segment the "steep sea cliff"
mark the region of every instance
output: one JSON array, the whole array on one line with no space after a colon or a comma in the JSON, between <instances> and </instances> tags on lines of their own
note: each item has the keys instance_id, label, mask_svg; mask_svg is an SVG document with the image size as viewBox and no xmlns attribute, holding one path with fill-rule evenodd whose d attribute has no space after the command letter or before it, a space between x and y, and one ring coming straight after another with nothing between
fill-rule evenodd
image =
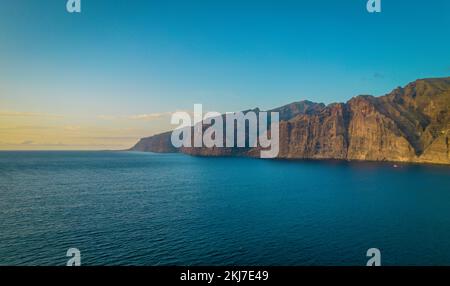
<instances>
[{"instance_id":1,"label":"steep sea cliff","mask_svg":"<svg viewBox=\"0 0 450 286\"><path fill-rule=\"evenodd\" d=\"M345 103L335 103L327 105L306 101L295 102L272 110L280 113L280 151L277 158L294 159L328 159L407 162L422 163L450 164L450 77L417 80L403 87L398 87L388 94L380 97L365 95L356 96ZM255 148L174 148L170 141L170 132L141 139L131 150L164 153L182 152L188 154L200 156L259 156L259 150Z\"/></svg>"}]
</instances>

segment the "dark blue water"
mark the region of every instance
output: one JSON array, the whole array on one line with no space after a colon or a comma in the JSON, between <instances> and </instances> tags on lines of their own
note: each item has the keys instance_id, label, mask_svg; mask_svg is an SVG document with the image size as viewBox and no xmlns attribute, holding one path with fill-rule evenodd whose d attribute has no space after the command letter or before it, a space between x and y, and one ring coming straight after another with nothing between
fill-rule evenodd
<instances>
[{"instance_id":1,"label":"dark blue water","mask_svg":"<svg viewBox=\"0 0 450 286\"><path fill-rule=\"evenodd\" d=\"M240 158L198 158L175 154L160 155L147 153L105 152L0 152L0 265L65 265L67 248L80 248L83 265L366 265L366 249L374 247L381 249L383 265L450 265L450 168L434 166L400 166L394 169L391 164L281 161L270 161Z\"/></svg>"}]
</instances>

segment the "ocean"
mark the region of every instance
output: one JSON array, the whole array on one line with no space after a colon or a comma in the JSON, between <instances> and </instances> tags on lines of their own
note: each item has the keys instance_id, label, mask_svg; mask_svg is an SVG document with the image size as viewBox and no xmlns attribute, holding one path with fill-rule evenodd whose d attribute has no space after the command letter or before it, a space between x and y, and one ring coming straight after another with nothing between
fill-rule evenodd
<instances>
[{"instance_id":1,"label":"ocean","mask_svg":"<svg viewBox=\"0 0 450 286\"><path fill-rule=\"evenodd\" d=\"M185 266L198 265L273 265L277 266L298 265L365 265L368 259L365 252L370 248L380 248L382 265L450 265L450 167L425 165L407 165L387 163L321 161L289 161L242 158L210 158L193 157L181 154L161 154L129 152L0 152L0 265L65 265L68 259L65 254L69 248L78 248L81 252L81 265L146 265L150 266L171 265Z\"/></svg>"}]
</instances>

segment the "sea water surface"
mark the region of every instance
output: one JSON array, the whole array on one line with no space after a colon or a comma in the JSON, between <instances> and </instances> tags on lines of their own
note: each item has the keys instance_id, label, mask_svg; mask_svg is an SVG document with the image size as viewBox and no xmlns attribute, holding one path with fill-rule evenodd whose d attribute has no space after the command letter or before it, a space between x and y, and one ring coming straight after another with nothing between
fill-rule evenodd
<instances>
[{"instance_id":1,"label":"sea water surface","mask_svg":"<svg viewBox=\"0 0 450 286\"><path fill-rule=\"evenodd\" d=\"M202 158L183 155L121 152L0 152L0 265L66 265L66 250L77 247L81 252L81 265L365 265L367 249L375 247L381 250L382 265L450 265L450 167L436 166L401 165L394 169L393 164L265 160L241 158Z\"/></svg>"}]
</instances>

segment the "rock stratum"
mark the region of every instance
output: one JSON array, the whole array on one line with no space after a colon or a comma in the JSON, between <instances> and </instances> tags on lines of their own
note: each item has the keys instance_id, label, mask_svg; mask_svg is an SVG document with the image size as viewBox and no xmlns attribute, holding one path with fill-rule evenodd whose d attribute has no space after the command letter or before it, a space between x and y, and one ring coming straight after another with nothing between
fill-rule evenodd
<instances>
[{"instance_id":1,"label":"rock stratum","mask_svg":"<svg viewBox=\"0 0 450 286\"><path fill-rule=\"evenodd\" d=\"M277 111L280 115L280 149L278 159L328 159L403 162L419 163L450 164L450 77L444 78L420 79L405 86L397 88L387 95L376 97L369 95L356 96L345 103L335 103L327 105L308 101L295 102L269 111ZM255 148L174 148L170 142L171 131L142 139L129 150L138 151L166 153L179 152L199 156L244 156L259 157L259 150Z\"/></svg>"}]
</instances>

